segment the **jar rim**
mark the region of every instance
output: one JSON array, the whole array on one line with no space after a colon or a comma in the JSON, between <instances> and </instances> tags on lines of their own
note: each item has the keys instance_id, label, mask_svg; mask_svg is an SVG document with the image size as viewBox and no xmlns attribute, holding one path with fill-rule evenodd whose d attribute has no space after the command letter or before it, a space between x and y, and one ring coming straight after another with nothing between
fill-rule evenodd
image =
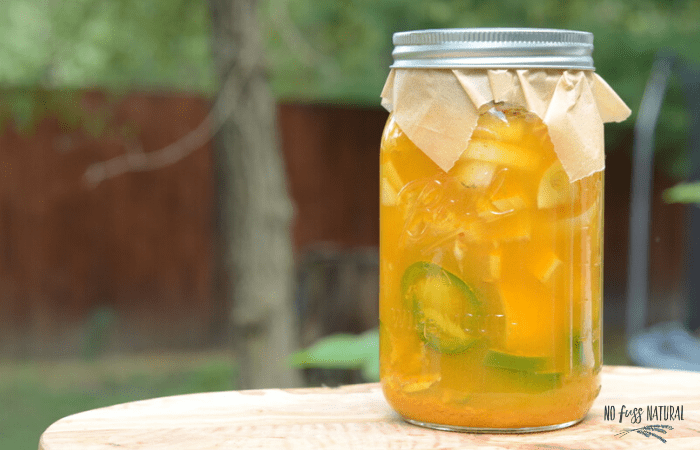
<instances>
[{"instance_id":1,"label":"jar rim","mask_svg":"<svg viewBox=\"0 0 700 450\"><path fill-rule=\"evenodd\" d=\"M394 49L392 53L394 60L393 68L540 68L590 70L595 70L592 57L593 47L593 33L582 31L536 28L463 28L461 29L432 29L397 32L393 36Z\"/></svg>"}]
</instances>

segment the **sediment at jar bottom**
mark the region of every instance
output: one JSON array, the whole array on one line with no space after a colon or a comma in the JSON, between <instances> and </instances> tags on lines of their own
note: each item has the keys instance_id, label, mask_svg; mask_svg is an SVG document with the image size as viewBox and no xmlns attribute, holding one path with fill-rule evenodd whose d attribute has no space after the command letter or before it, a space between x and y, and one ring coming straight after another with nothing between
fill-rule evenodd
<instances>
[{"instance_id":1,"label":"sediment at jar bottom","mask_svg":"<svg viewBox=\"0 0 700 450\"><path fill-rule=\"evenodd\" d=\"M466 396L460 401L445 401L446 393L430 392L407 392L394 386L395 381L390 378L382 379L382 387L385 398L392 408L404 418L423 423L475 429L481 428L511 430L553 426L578 421L585 417L601 389L599 375L570 379L559 389L537 394L489 393L476 393Z\"/></svg>"}]
</instances>

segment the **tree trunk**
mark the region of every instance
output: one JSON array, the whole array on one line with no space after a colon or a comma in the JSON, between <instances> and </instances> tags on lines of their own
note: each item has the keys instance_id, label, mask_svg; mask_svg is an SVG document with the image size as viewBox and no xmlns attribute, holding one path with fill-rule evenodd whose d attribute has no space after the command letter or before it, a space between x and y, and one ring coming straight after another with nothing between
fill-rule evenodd
<instances>
[{"instance_id":1,"label":"tree trunk","mask_svg":"<svg viewBox=\"0 0 700 450\"><path fill-rule=\"evenodd\" d=\"M299 373L288 366L287 355L296 348L297 333L293 304L293 264L290 239L291 203L287 195L284 167L278 143L275 103L266 80L262 46L256 14L256 0L209 0L212 23L214 57L222 85L218 112L222 125L215 139L220 195L220 223L223 263L227 273L228 303L231 307L233 348L239 365L241 389L297 386L301 383Z\"/></svg>"}]
</instances>

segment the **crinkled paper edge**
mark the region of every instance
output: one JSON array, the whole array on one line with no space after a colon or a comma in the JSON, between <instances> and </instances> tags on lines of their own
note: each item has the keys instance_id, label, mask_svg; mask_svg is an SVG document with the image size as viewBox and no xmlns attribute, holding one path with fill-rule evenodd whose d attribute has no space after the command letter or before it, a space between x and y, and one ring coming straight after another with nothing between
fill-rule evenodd
<instances>
[{"instance_id":1,"label":"crinkled paper edge","mask_svg":"<svg viewBox=\"0 0 700 450\"><path fill-rule=\"evenodd\" d=\"M571 182L605 169L603 124L607 122L619 122L629 117L631 111L609 85L596 73L589 71L508 69L392 69L381 94L383 106L392 113L397 123L410 139L443 170L448 172L466 148L479 116L479 108L491 102L502 102L526 108L539 116L547 126L555 150Z\"/></svg>"}]
</instances>

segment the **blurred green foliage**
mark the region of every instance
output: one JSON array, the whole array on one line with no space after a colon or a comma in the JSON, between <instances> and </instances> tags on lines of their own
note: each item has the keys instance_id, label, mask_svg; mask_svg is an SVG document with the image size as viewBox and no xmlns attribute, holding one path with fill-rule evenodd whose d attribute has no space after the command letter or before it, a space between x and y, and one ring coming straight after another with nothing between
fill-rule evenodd
<instances>
[{"instance_id":1,"label":"blurred green foliage","mask_svg":"<svg viewBox=\"0 0 700 450\"><path fill-rule=\"evenodd\" d=\"M58 113L68 127L80 126L98 134L103 117L82 110L78 103L79 89L104 88L116 95L132 89L202 92L210 96L216 88L210 49L209 17L205 2L194 2L186 0L122 0L115 2L98 2L91 0L72 0L65 2L48 2L44 0L13 0L0 2L0 122L0 130L10 118L20 131L30 132L35 123L48 114Z\"/></svg>"},{"instance_id":2,"label":"blurred green foliage","mask_svg":"<svg viewBox=\"0 0 700 450\"><path fill-rule=\"evenodd\" d=\"M259 0L260 16L272 85L278 97L285 100L376 105L391 62L391 33L413 29L463 27L514 26L580 29L595 33L594 59L599 72L634 110L638 107L653 58L659 49L668 47L696 64L700 56L700 2L694 0L546 0L523 2L516 0L413 0L339 0L331 3L311 0ZM183 0L121 0L117 2L16 0L0 3L0 88L5 93L1 102L8 115L29 127L41 106L24 91L9 96L7 89L42 87L47 90L99 87L115 91L130 89L185 90L213 95L217 84L211 59L209 17L206 3ZM683 176L685 165L683 154L687 124L683 96L677 86L672 86L662 115L658 135L659 161L671 174ZM607 149L612 150L628 139L634 116L621 125L607 126ZM63 103L70 110L71 101Z\"/></svg>"},{"instance_id":3,"label":"blurred green foliage","mask_svg":"<svg viewBox=\"0 0 700 450\"><path fill-rule=\"evenodd\" d=\"M663 199L668 203L694 203L700 206L700 182L696 181L697 182L683 183L677 184L677 185L667 189L663 193Z\"/></svg>"},{"instance_id":4,"label":"blurred green foliage","mask_svg":"<svg viewBox=\"0 0 700 450\"><path fill-rule=\"evenodd\" d=\"M698 58L700 43L688 41L700 36L700 3L693 1L631 0L546 0L527 2L512 0L481 1L475 0L441 0L408 2L397 0L342 0L335 2L318 2L311 0L262 0L267 24L270 61L275 75L273 82L282 96L295 98L363 101L374 105L391 63L391 35L396 31L433 28L511 26L579 29L593 32L596 38L594 58L600 74L611 83L623 98L639 98L646 74L656 51L663 47L671 47L690 58Z\"/></svg>"},{"instance_id":5,"label":"blurred green foliage","mask_svg":"<svg viewBox=\"0 0 700 450\"><path fill-rule=\"evenodd\" d=\"M36 450L41 434L47 427L60 418L83 411L127 402L165 396L235 389L236 367L226 355L212 355L207 359L197 358L193 361L184 360L165 366L152 367L150 361L136 362L127 359L97 360L91 362L41 363L0 363L0 449Z\"/></svg>"},{"instance_id":6,"label":"blurred green foliage","mask_svg":"<svg viewBox=\"0 0 700 450\"><path fill-rule=\"evenodd\" d=\"M209 20L205 2L194 2L186 0L122 0L114 2L87 0L72 0L65 2L48 2L44 0L14 0L0 3L0 81L0 86L60 88L108 87L112 89L143 88L206 91L213 92L215 85L210 55Z\"/></svg>"},{"instance_id":7,"label":"blurred green foliage","mask_svg":"<svg viewBox=\"0 0 700 450\"><path fill-rule=\"evenodd\" d=\"M347 369L360 370L363 378L367 381L379 381L379 329L372 329L358 335L342 333L330 335L320 339L310 347L300 351L290 356L290 363L293 367L300 368Z\"/></svg>"},{"instance_id":8,"label":"blurred green foliage","mask_svg":"<svg viewBox=\"0 0 700 450\"><path fill-rule=\"evenodd\" d=\"M691 61L698 62L700 57L700 2L687 0L547 0L524 2L516 0L441 0L408 2L397 0L342 0L335 2L318 2L311 0L263 0L273 85L281 98L308 101L346 102L375 105L391 63L391 36L394 32L415 29L466 27L534 27L575 29L593 32L595 36L594 60L599 74L615 89L634 111L638 107L654 56L661 48L669 48ZM659 161L668 172L677 177L685 176L684 153L687 123L683 94L674 84L664 107L657 134ZM627 147L635 117L634 113L624 124L606 126L606 147L610 150L621 146Z\"/></svg>"}]
</instances>

